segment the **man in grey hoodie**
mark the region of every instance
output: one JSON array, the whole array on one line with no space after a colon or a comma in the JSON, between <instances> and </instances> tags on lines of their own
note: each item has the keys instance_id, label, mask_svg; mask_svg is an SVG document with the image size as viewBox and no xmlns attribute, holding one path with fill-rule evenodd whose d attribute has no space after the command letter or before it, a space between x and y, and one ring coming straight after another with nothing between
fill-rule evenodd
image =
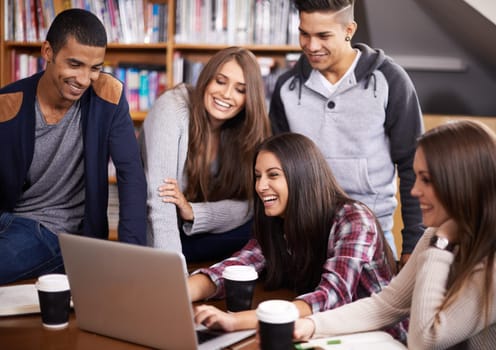
<instances>
[{"instance_id":1,"label":"man in grey hoodie","mask_svg":"<svg viewBox=\"0 0 496 350\"><path fill-rule=\"evenodd\" d=\"M415 178L412 167L417 137L423 133L422 114L414 86L406 72L381 50L371 48L364 44L351 45L351 40L357 27L353 14L354 0L294 0L300 16L300 43L303 53L296 65L278 79L270 105L270 115L273 133L288 131L300 133L315 141L326 157L339 183L350 196L361 201L371 208L377 216L393 251L397 255L392 232L394 212L397 206L396 193L396 173L399 177L402 217L404 224L402 232L403 244L400 263L405 263L423 231L419 202L409 194Z\"/></svg>"}]
</instances>

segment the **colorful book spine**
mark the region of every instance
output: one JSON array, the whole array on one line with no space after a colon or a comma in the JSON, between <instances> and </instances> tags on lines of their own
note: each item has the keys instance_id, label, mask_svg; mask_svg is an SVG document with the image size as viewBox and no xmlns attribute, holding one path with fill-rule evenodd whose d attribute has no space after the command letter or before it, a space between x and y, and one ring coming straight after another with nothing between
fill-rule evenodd
<instances>
[{"instance_id":1,"label":"colorful book spine","mask_svg":"<svg viewBox=\"0 0 496 350\"><path fill-rule=\"evenodd\" d=\"M148 110L151 106L150 102L149 89L149 71L145 69L141 69L139 72L139 88L138 92L139 98L138 110L144 111Z\"/></svg>"}]
</instances>

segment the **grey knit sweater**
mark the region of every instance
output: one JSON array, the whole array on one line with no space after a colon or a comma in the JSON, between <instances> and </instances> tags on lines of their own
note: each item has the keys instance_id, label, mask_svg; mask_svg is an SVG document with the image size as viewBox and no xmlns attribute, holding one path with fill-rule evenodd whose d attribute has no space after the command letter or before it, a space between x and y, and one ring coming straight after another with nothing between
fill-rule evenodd
<instances>
[{"instance_id":1,"label":"grey knit sweater","mask_svg":"<svg viewBox=\"0 0 496 350\"><path fill-rule=\"evenodd\" d=\"M187 180L185 172L185 163L188 151L189 101L187 91L183 85L166 92L157 99L148 114L143 124L139 139L148 187L147 204L148 209L147 232L148 245L159 248L181 252L181 245L179 231L180 222L178 218L175 205L171 203L164 203L158 195L157 189L163 182L165 178L173 178L177 180L182 191L186 188ZM230 200L222 200L215 202L209 202L191 203L194 215L194 223L184 223L183 230L189 235L200 233L219 233L231 230L247 222L253 216L248 201Z\"/></svg>"}]
</instances>

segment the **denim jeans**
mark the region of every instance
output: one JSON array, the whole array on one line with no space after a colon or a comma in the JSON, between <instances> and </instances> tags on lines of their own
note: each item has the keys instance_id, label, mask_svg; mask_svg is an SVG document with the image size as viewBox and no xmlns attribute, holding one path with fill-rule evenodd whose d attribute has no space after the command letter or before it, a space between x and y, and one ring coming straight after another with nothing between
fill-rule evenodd
<instances>
[{"instance_id":1,"label":"denim jeans","mask_svg":"<svg viewBox=\"0 0 496 350\"><path fill-rule=\"evenodd\" d=\"M252 220L249 220L248 222L230 231L222 233L207 233L197 234L189 236L185 234L180 229L180 235L183 253L188 263L189 262L214 261L216 262L221 260L230 256L235 252L241 249L248 241L252 236Z\"/></svg>"},{"instance_id":2,"label":"denim jeans","mask_svg":"<svg viewBox=\"0 0 496 350\"><path fill-rule=\"evenodd\" d=\"M57 236L37 221L18 216L11 213L4 212L0 214L0 284L8 283L23 279L35 278L43 274L60 272L64 271L61 253Z\"/></svg>"},{"instance_id":3,"label":"denim jeans","mask_svg":"<svg viewBox=\"0 0 496 350\"><path fill-rule=\"evenodd\" d=\"M395 243L394 236L391 230L386 230L388 231L384 231L384 236L389 244L389 245L391 248L395 260L398 260L398 256Z\"/></svg>"}]
</instances>

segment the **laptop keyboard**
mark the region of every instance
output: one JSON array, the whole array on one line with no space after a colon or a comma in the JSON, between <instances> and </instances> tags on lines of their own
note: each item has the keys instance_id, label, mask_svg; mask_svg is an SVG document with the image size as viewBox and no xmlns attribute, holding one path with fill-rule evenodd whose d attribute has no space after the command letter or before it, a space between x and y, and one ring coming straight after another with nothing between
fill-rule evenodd
<instances>
[{"instance_id":1,"label":"laptop keyboard","mask_svg":"<svg viewBox=\"0 0 496 350\"><path fill-rule=\"evenodd\" d=\"M201 330L196 330L197 337L198 341L198 344L201 344L207 341L222 335L224 334L224 332L207 329L203 329Z\"/></svg>"}]
</instances>

